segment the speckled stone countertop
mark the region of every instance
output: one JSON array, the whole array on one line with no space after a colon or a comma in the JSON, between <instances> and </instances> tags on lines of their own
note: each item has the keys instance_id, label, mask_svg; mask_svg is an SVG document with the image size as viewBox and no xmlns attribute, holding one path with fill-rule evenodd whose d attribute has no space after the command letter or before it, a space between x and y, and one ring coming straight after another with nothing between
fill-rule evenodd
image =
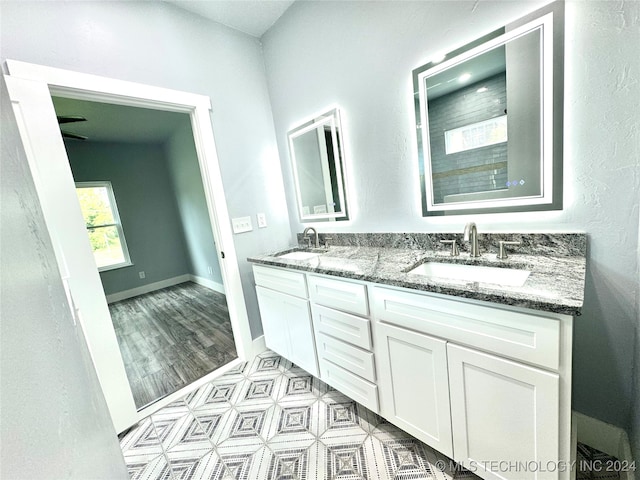
<instances>
[{"instance_id":1,"label":"speckled stone countertop","mask_svg":"<svg viewBox=\"0 0 640 480\"><path fill-rule=\"evenodd\" d=\"M331 234L332 245L318 256L307 260L296 260L286 259L278 256L292 251L301 250L300 246L268 254L247 258L253 263L280 267L454 296L545 311L574 315L579 315L583 304L586 263L586 234L496 234L479 236L481 258L470 258L466 243L457 234L372 234ZM457 280L407 273L418 265L430 261L530 270L531 274L521 287ZM519 247L509 247L509 258L502 260L496 258L498 240L515 240L523 242ZM449 253L450 246L438 243L442 239L457 239L460 246L460 256L452 257Z\"/></svg>"}]
</instances>

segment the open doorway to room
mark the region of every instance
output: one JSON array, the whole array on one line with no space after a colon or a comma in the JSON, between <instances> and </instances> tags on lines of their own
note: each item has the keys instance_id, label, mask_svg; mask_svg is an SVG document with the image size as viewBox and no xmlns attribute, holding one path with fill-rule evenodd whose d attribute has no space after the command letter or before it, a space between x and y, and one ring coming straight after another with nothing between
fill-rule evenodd
<instances>
[{"instance_id":1,"label":"open doorway to room","mask_svg":"<svg viewBox=\"0 0 640 480\"><path fill-rule=\"evenodd\" d=\"M189 114L164 111L53 96L53 100L86 226L87 241L91 244L136 408L140 410L237 358L217 248L211 226Z\"/></svg>"},{"instance_id":2,"label":"open doorway to room","mask_svg":"<svg viewBox=\"0 0 640 480\"><path fill-rule=\"evenodd\" d=\"M78 334L86 341L116 432L120 433L151 414L250 358L260 345L254 344L251 337L239 268L215 143L211 118L211 98L202 95L6 59L5 66L9 74L4 76L31 173L54 250L59 272ZM52 101L52 96L186 114L190 118L192 140L195 144L199 169L208 212L208 223L217 247L225 294L238 358L143 409L139 409L135 404L95 258L88 237L87 225L81 210L74 179ZM146 125L140 124L134 128L141 131Z\"/></svg>"}]
</instances>

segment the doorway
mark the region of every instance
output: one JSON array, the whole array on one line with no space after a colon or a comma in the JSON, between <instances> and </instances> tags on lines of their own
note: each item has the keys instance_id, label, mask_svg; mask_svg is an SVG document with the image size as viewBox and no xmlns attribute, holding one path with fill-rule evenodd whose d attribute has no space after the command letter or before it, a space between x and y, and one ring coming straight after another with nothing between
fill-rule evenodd
<instances>
[{"instance_id":1,"label":"doorway","mask_svg":"<svg viewBox=\"0 0 640 480\"><path fill-rule=\"evenodd\" d=\"M189 115L185 114L53 96L53 102L65 145L87 231L136 407L140 410L237 358L217 249L210 225Z\"/></svg>"},{"instance_id":2,"label":"doorway","mask_svg":"<svg viewBox=\"0 0 640 480\"><path fill-rule=\"evenodd\" d=\"M78 321L78 333L85 337L116 431L121 432L145 417L213 378L225 368L230 368L252 355L252 345L237 261L212 130L209 97L9 60L5 64L9 73L5 78L32 174L58 264L60 276L66 289L70 307ZM212 234L219 253L218 257L238 359L138 412L130 389L104 292L90 245L87 241L86 224L79 206L73 177L53 107L52 96L92 101L171 112L185 113L189 116Z\"/></svg>"}]
</instances>

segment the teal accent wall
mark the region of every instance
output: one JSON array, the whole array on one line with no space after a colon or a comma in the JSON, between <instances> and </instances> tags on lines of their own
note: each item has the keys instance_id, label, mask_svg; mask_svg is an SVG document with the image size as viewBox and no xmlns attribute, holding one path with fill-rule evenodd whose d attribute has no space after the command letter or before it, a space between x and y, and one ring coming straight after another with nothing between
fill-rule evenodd
<instances>
[{"instance_id":1,"label":"teal accent wall","mask_svg":"<svg viewBox=\"0 0 640 480\"><path fill-rule=\"evenodd\" d=\"M212 230L196 151L189 117L185 115L185 124L175 132L165 146L168 168L171 174L173 190L180 215L189 258L190 273L219 284L223 284L217 249ZM208 267L212 267L212 273L209 273Z\"/></svg>"},{"instance_id":2,"label":"teal accent wall","mask_svg":"<svg viewBox=\"0 0 640 480\"><path fill-rule=\"evenodd\" d=\"M68 141L66 147L75 181L111 181L132 263L132 266L106 271L100 274L105 294L109 295L189 273L189 257L164 150L162 145L97 142L84 143ZM145 279L139 279L139 271L145 271Z\"/></svg>"}]
</instances>

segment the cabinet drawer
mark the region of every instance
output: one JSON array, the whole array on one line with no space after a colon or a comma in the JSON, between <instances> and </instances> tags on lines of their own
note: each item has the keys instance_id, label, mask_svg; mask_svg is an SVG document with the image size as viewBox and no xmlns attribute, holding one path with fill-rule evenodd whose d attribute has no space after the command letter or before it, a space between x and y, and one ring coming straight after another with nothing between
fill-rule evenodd
<instances>
[{"instance_id":1,"label":"cabinet drawer","mask_svg":"<svg viewBox=\"0 0 640 480\"><path fill-rule=\"evenodd\" d=\"M368 316L368 308L366 292L366 288L364 285L325 277L308 276L310 298L314 303L338 309L347 312L365 316Z\"/></svg>"},{"instance_id":2,"label":"cabinet drawer","mask_svg":"<svg viewBox=\"0 0 640 480\"><path fill-rule=\"evenodd\" d=\"M303 298L307 298L307 293L305 277L303 273L254 265L253 267L255 282L258 285L288 294Z\"/></svg>"},{"instance_id":3,"label":"cabinet drawer","mask_svg":"<svg viewBox=\"0 0 640 480\"><path fill-rule=\"evenodd\" d=\"M392 290L376 287L373 290L373 308L376 321L395 325L489 351L515 359L521 360L555 370L559 369L560 321L550 316L528 314L440 298L432 296Z\"/></svg>"},{"instance_id":4,"label":"cabinet drawer","mask_svg":"<svg viewBox=\"0 0 640 480\"><path fill-rule=\"evenodd\" d=\"M316 335L317 352L319 357L330 361L335 364L372 382L375 382L375 377L374 354L356 347L324 334L320 333Z\"/></svg>"},{"instance_id":5,"label":"cabinet drawer","mask_svg":"<svg viewBox=\"0 0 640 480\"><path fill-rule=\"evenodd\" d=\"M321 374L321 379L338 390L376 413L379 411L377 386L338 366L325 359L319 359Z\"/></svg>"},{"instance_id":6,"label":"cabinet drawer","mask_svg":"<svg viewBox=\"0 0 640 480\"><path fill-rule=\"evenodd\" d=\"M366 350L372 350L372 344L370 326L370 321L365 318L359 317L325 307L313 304L312 308L314 323L314 327L317 333L323 333L343 340Z\"/></svg>"}]
</instances>

